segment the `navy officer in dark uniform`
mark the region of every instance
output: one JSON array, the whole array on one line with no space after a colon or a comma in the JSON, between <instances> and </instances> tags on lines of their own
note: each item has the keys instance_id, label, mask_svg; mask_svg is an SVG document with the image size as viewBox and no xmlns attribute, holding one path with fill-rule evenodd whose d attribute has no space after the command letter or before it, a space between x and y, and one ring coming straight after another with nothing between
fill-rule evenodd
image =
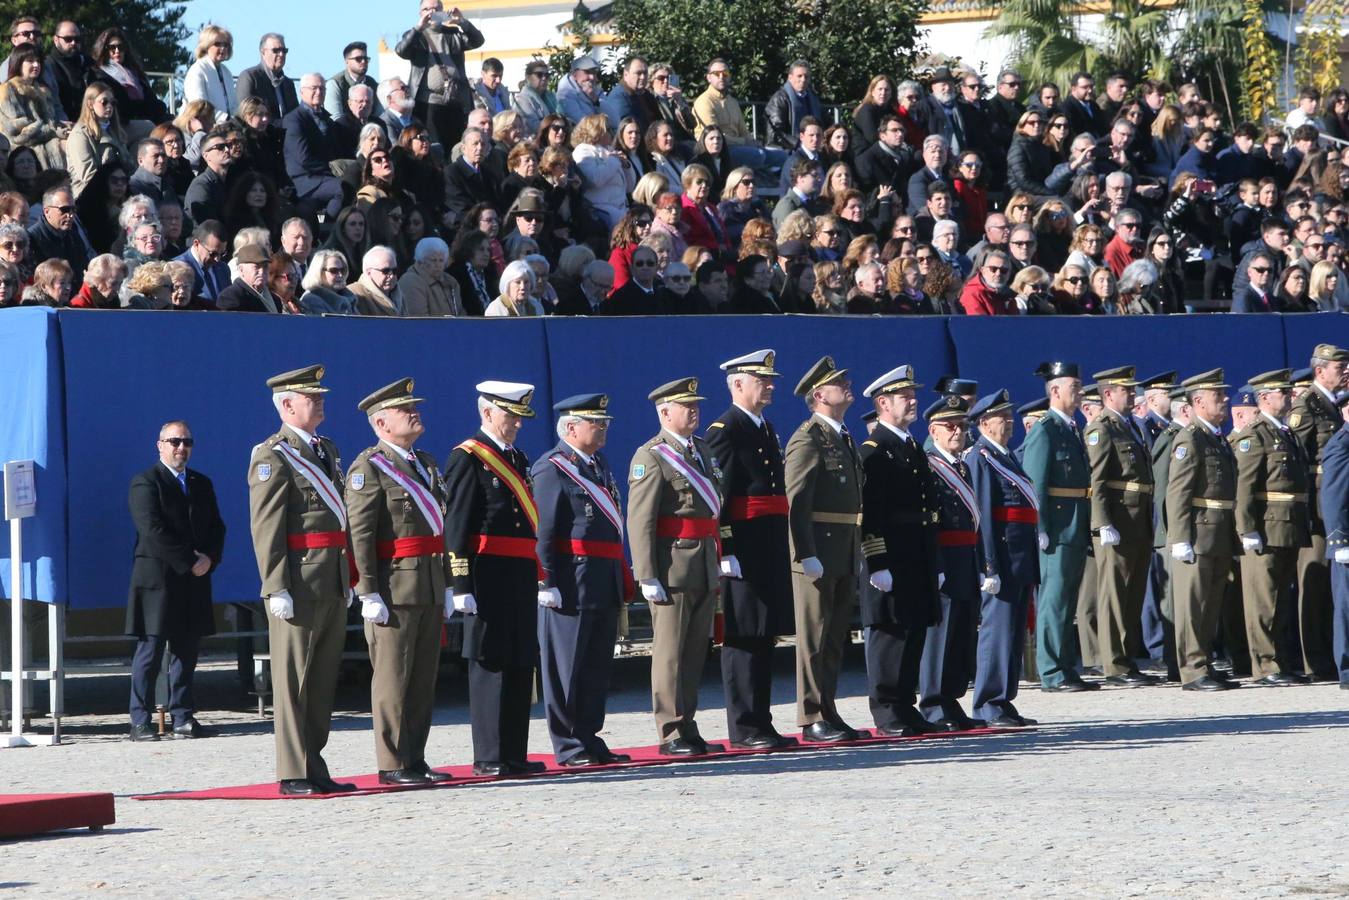
<instances>
[{"instance_id":1,"label":"navy officer in dark uniform","mask_svg":"<svg viewBox=\"0 0 1349 900\"><path fill-rule=\"evenodd\" d=\"M945 578L941 593L941 621L927 628L919 674L919 710L927 720L947 731L960 731L984 726L986 722L969 717L957 702L966 692L975 673L976 632L980 608L981 548L978 539L979 512L965 461L961 457L967 446L969 401L954 393L937 399L924 413L933 447L926 455L935 477L940 529L937 536Z\"/></svg>"},{"instance_id":2,"label":"navy officer in dark uniform","mask_svg":"<svg viewBox=\"0 0 1349 900\"><path fill-rule=\"evenodd\" d=\"M979 533L982 547L981 608L974 693L974 715L997 727L1016 727L1034 723L1020 715L1014 704L1023 667L1030 599L1039 581L1039 558L1037 541L1038 503L1035 489L1008 445L1013 432L1012 404L1006 389L981 398L970 411L970 419L980 434L966 458L980 513ZM1042 400L1017 408L1023 419L1045 404Z\"/></svg>"},{"instance_id":3,"label":"navy officer in dark uniform","mask_svg":"<svg viewBox=\"0 0 1349 900\"><path fill-rule=\"evenodd\" d=\"M939 522L935 477L921 447L908 430L917 417L916 381L912 366L902 365L879 377L863 393L874 401L879 425L860 449L864 472L861 546L873 591L864 593L861 620L866 629L866 656L871 710L879 734L907 736L938 731L915 707L918 676L926 629L941 620L940 591L943 578L937 540Z\"/></svg>"},{"instance_id":4,"label":"navy officer in dark uniform","mask_svg":"<svg viewBox=\"0 0 1349 900\"><path fill-rule=\"evenodd\" d=\"M449 500L445 523L447 551L450 555L454 608L465 615L463 655L467 660L475 775L519 775L543 770L544 764L526 760L534 665L538 659L537 604L539 597L536 534L538 514L530 483L528 458L512 445L524 418L531 418L532 385L489 380L477 385L481 430L452 450L444 472Z\"/></svg>"},{"instance_id":5,"label":"navy officer in dark uniform","mask_svg":"<svg viewBox=\"0 0 1349 900\"><path fill-rule=\"evenodd\" d=\"M729 736L734 747L775 748L791 743L774 729L771 714L772 654L776 636L795 634L783 454L774 428L763 416L764 408L772 401L775 387L774 352L768 348L722 363L733 405L707 429L706 442L722 472L725 501L720 514L722 604L724 612L724 638L720 656L725 692Z\"/></svg>"},{"instance_id":6,"label":"navy officer in dark uniform","mask_svg":"<svg viewBox=\"0 0 1349 900\"><path fill-rule=\"evenodd\" d=\"M601 450L606 442L610 420L607 394L578 394L555 404L559 443L532 466L534 493L539 512L538 555L542 569L538 627L545 715L557 762L567 768L626 761L631 757L611 752L598 734L604 723L609 677L621 605L632 587L623 549L623 517L618 485Z\"/></svg>"}]
</instances>

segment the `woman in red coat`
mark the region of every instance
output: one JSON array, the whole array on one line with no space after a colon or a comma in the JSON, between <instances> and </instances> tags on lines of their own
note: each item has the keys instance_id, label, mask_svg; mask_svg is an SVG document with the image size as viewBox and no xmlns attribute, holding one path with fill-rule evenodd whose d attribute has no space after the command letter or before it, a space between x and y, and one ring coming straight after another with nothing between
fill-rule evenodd
<instances>
[{"instance_id":1,"label":"woman in red coat","mask_svg":"<svg viewBox=\"0 0 1349 900\"><path fill-rule=\"evenodd\" d=\"M982 158L977 151L965 150L960 155L953 182L955 192L964 216L961 223L962 234L978 235L983 233L988 215L988 205L987 190L980 184L983 165Z\"/></svg>"},{"instance_id":2,"label":"woman in red coat","mask_svg":"<svg viewBox=\"0 0 1349 900\"><path fill-rule=\"evenodd\" d=\"M685 168L681 179L684 192L680 198L682 209L680 220L680 230L688 245L702 247L719 256L728 255L731 248L727 230L717 210L712 193L712 175L706 167L698 164L691 164Z\"/></svg>"},{"instance_id":3,"label":"woman in red coat","mask_svg":"<svg viewBox=\"0 0 1349 900\"><path fill-rule=\"evenodd\" d=\"M628 208L624 215L614 227L611 237L611 254L608 261L614 270L613 292L621 289L631 278L631 258L638 245L650 234L654 215L650 207L643 204L634 204Z\"/></svg>"}]
</instances>

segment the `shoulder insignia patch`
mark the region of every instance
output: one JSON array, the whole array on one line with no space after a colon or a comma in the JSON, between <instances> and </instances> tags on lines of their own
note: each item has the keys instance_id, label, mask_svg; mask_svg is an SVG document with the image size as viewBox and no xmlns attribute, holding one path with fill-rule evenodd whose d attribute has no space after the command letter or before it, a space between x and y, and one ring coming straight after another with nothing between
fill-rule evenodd
<instances>
[{"instance_id":1,"label":"shoulder insignia patch","mask_svg":"<svg viewBox=\"0 0 1349 900\"><path fill-rule=\"evenodd\" d=\"M1087 444L1094 447L1098 445L1100 441L1100 432L1094 431L1087 435Z\"/></svg>"},{"instance_id":2,"label":"shoulder insignia patch","mask_svg":"<svg viewBox=\"0 0 1349 900\"><path fill-rule=\"evenodd\" d=\"M1294 428L1298 427L1302 419L1301 413L1294 413L1289 418L1288 423L1290 427Z\"/></svg>"},{"instance_id":3,"label":"shoulder insignia patch","mask_svg":"<svg viewBox=\"0 0 1349 900\"><path fill-rule=\"evenodd\" d=\"M260 482L265 482L269 480L272 474L272 465L269 463L259 463L256 467L256 473L257 477Z\"/></svg>"},{"instance_id":4,"label":"shoulder insignia patch","mask_svg":"<svg viewBox=\"0 0 1349 900\"><path fill-rule=\"evenodd\" d=\"M862 446L876 447L878 446L876 442L872 440L868 440L863 442Z\"/></svg>"},{"instance_id":5,"label":"shoulder insignia patch","mask_svg":"<svg viewBox=\"0 0 1349 900\"><path fill-rule=\"evenodd\" d=\"M720 428L724 427L725 423L717 421L719 422L714 422L709 426L709 430L713 428Z\"/></svg>"},{"instance_id":6,"label":"shoulder insignia patch","mask_svg":"<svg viewBox=\"0 0 1349 900\"><path fill-rule=\"evenodd\" d=\"M1175 458L1178 460L1182 460L1186 458L1188 454L1188 448L1182 445L1175 448Z\"/></svg>"},{"instance_id":7,"label":"shoulder insignia patch","mask_svg":"<svg viewBox=\"0 0 1349 900\"><path fill-rule=\"evenodd\" d=\"M1238 450L1244 453L1250 451L1251 441L1248 437L1239 441L1237 445Z\"/></svg>"},{"instance_id":8,"label":"shoulder insignia patch","mask_svg":"<svg viewBox=\"0 0 1349 900\"><path fill-rule=\"evenodd\" d=\"M631 479L636 480L641 478L645 475L646 467L644 464L636 464L632 466L631 475Z\"/></svg>"},{"instance_id":9,"label":"shoulder insignia patch","mask_svg":"<svg viewBox=\"0 0 1349 900\"><path fill-rule=\"evenodd\" d=\"M357 472L352 474L348 481L349 486L354 490L360 490L363 488L365 481L365 474Z\"/></svg>"}]
</instances>

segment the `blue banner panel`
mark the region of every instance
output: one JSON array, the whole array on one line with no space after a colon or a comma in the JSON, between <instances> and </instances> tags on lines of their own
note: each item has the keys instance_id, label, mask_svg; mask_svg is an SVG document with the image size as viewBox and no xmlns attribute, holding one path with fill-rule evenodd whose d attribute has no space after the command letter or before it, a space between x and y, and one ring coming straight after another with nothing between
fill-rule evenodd
<instances>
[{"instance_id":1,"label":"blue banner panel","mask_svg":"<svg viewBox=\"0 0 1349 900\"><path fill-rule=\"evenodd\" d=\"M0 311L0 366L6 398L0 405L0 462L32 459L36 465L37 516L23 520L23 598L51 603L64 600L66 575L66 458L62 411L63 397L60 339L55 312L42 308L17 308ZM9 522L0 527L0 587L6 597L13 597Z\"/></svg>"},{"instance_id":2,"label":"blue banner panel","mask_svg":"<svg viewBox=\"0 0 1349 900\"><path fill-rule=\"evenodd\" d=\"M1341 347L1349 347L1349 317L1339 313L1295 314L1282 315L1284 329L1286 353L1286 365L1293 369L1303 368L1309 365L1313 349L1319 343L1329 343Z\"/></svg>"},{"instance_id":3,"label":"blue banner panel","mask_svg":"<svg viewBox=\"0 0 1349 900\"><path fill-rule=\"evenodd\" d=\"M280 428L265 380L273 374L316 363L326 365L327 417L320 431L337 442L345 466L375 439L357 403L370 392L403 376L414 377L428 429L418 445L443 462L452 447L478 429L474 383L487 378L534 383L540 387L533 404L541 410L551 405L542 321L283 317L205 312L72 311L59 313L69 399L69 600L75 608L124 606L135 536L126 506L130 477L157 462L157 432L163 422L181 417L189 422L197 443L189 465L213 479L228 529L224 561L213 577L217 601L256 599L259 584L248 524L246 469L252 447ZM534 456L552 443L539 429L526 429L521 446Z\"/></svg>"},{"instance_id":4,"label":"blue banner panel","mask_svg":"<svg viewBox=\"0 0 1349 900\"><path fill-rule=\"evenodd\" d=\"M866 435L859 417L873 406L860 393L876 378L904 362L915 366L921 381L930 387L939 375L953 371L954 361L944 320L938 318L777 316L707 316L703 317L553 318L545 320L555 398L583 392L609 392L614 417L605 452L615 470L623 472L634 450L658 432L658 417L646 394L679 376L697 376L703 397L700 434L731 405L720 362L768 347L776 351L775 368L780 372L773 403L765 411L784 444L808 413L802 400L792 395L796 383L821 356L831 355L839 367L848 368L856 400L849 414L849 427L859 436Z\"/></svg>"},{"instance_id":5,"label":"blue banner panel","mask_svg":"<svg viewBox=\"0 0 1349 900\"><path fill-rule=\"evenodd\" d=\"M1068 317L952 317L949 322L961 376L979 380L981 395L1006 387L1017 405L1045 396L1043 382L1032 374L1040 362L1054 360L1078 362L1084 384L1092 383L1092 373L1122 365L1134 364L1141 379L1163 371L1176 370L1180 379L1217 367L1225 368L1227 382L1240 386L1249 376L1286 365L1282 316L1226 314L1155 317L1080 316ZM1022 440L1019 419L1013 447Z\"/></svg>"}]
</instances>

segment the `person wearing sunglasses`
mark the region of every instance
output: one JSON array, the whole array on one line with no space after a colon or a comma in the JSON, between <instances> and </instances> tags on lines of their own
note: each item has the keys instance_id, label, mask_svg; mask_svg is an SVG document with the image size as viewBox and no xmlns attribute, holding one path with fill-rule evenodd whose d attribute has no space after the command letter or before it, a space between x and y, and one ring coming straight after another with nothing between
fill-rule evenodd
<instances>
[{"instance_id":1,"label":"person wearing sunglasses","mask_svg":"<svg viewBox=\"0 0 1349 900\"><path fill-rule=\"evenodd\" d=\"M161 425L156 443L158 461L132 478L129 489L129 507L136 534L127 610L126 632L135 638L130 689L131 741L157 741L160 737L150 715L156 704L155 689L166 647L169 653L167 705L173 718L171 736L176 739L203 738L214 733L196 721L193 683L200 639L215 632L211 575L222 559L226 529L210 477L188 466L195 442L188 423L179 419Z\"/></svg>"},{"instance_id":2,"label":"person wearing sunglasses","mask_svg":"<svg viewBox=\"0 0 1349 900\"><path fill-rule=\"evenodd\" d=\"M242 71L237 78L235 89L238 100L254 96L265 104L273 121L278 121L298 106L299 102L293 80L285 74L284 68L289 52L284 36L278 33L270 32L263 35L259 43L260 63Z\"/></svg>"},{"instance_id":3,"label":"person wearing sunglasses","mask_svg":"<svg viewBox=\"0 0 1349 900\"><path fill-rule=\"evenodd\" d=\"M95 255L83 235L83 228L79 226L74 197L69 187L57 186L47 191L42 197L42 214L38 222L29 229L30 247L29 260L37 264L50 259L64 259L71 267L75 284L82 281L85 269L90 259Z\"/></svg>"},{"instance_id":4,"label":"person wearing sunglasses","mask_svg":"<svg viewBox=\"0 0 1349 900\"><path fill-rule=\"evenodd\" d=\"M195 53L196 60L184 76L183 90L186 103L201 100L208 102L215 111L216 121L222 122L237 110L237 97L234 77L225 63L232 57L233 39L230 31L213 24L207 24L200 32Z\"/></svg>"},{"instance_id":5,"label":"person wearing sunglasses","mask_svg":"<svg viewBox=\"0 0 1349 900\"><path fill-rule=\"evenodd\" d=\"M1011 265L1008 253L996 249L985 253L980 267L966 282L961 294L960 303L967 315L1003 315L1012 313L1012 296L1007 287L1010 280Z\"/></svg>"},{"instance_id":6,"label":"person wearing sunglasses","mask_svg":"<svg viewBox=\"0 0 1349 900\"><path fill-rule=\"evenodd\" d=\"M382 115L384 108L375 95L379 83L367 74L371 58L368 51L368 45L362 41L354 41L347 44L343 49L344 68L326 81L324 107L334 119L340 118L347 110L347 103L351 88L361 84L370 90L372 106L370 117L374 119Z\"/></svg>"},{"instance_id":7,"label":"person wearing sunglasses","mask_svg":"<svg viewBox=\"0 0 1349 900\"><path fill-rule=\"evenodd\" d=\"M549 76L549 67L547 62L536 58L526 65L524 83L512 98L510 108L520 115L523 127L527 133L537 133L546 118L557 114L559 108L556 94L548 88Z\"/></svg>"}]
</instances>

